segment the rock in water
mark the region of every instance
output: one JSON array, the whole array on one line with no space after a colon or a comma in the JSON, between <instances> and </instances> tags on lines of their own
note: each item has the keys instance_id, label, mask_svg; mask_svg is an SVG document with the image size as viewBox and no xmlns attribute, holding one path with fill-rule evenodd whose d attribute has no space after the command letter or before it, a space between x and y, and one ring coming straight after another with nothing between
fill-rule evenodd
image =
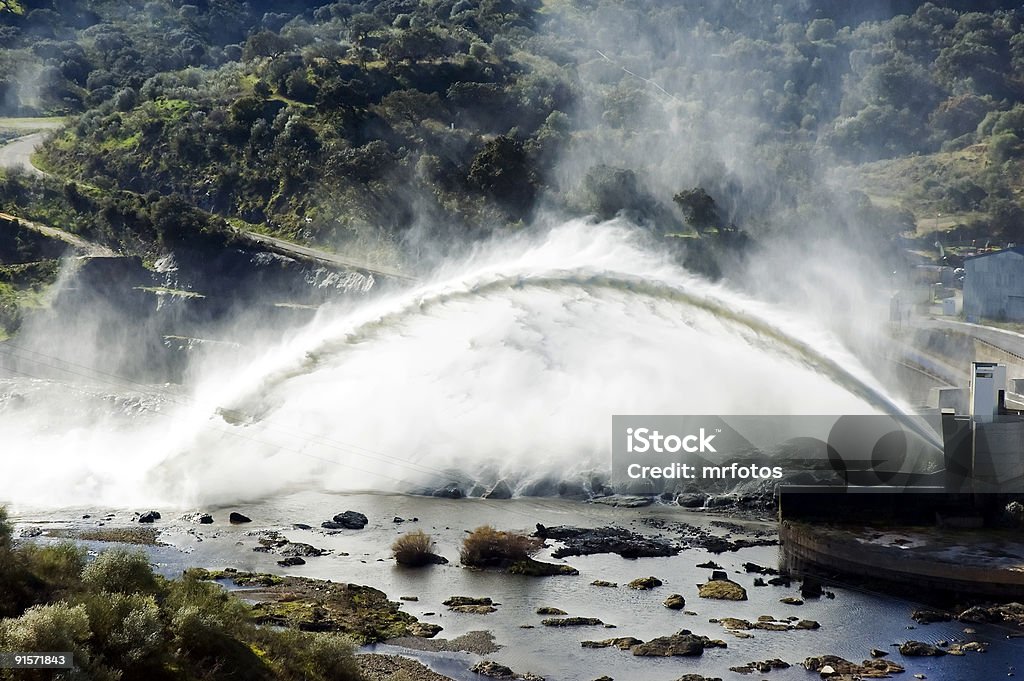
<instances>
[{"instance_id":1,"label":"rock in water","mask_svg":"<svg viewBox=\"0 0 1024 681\"><path fill-rule=\"evenodd\" d=\"M680 610L685 607L685 598L680 594L672 594L664 601L663 605L669 609Z\"/></svg>"},{"instance_id":2,"label":"rock in water","mask_svg":"<svg viewBox=\"0 0 1024 681\"><path fill-rule=\"evenodd\" d=\"M637 590L649 590L660 586L664 583L659 579L653 576L638 578L628 583L629 588Z\"/></svg>"},{"instance_id":3,"label":"rock in water","mask_svg":"<svg viewBox=\"0 0 1024 681\"><path fill-rule=\"evenodd\" d=\"M471 668L471 671L477 674L494 678L514 678L515 674L510 668L495 662L485 660L478 663Z\"/></svg>"},{"instance_id":4,"label":"rock in water","mask_svg":"<svg viewBox=\"0 0 1024 681\"><path fill-rule=\"evenodd\" d=\"M368 524L368 519L364 514L349 510L334 516L332 520L338 527L327 528L330 529L337 529L341 528L348 529L362 529ZM326 527L328 523L324 523L323 526Z\"/></svg>"},{"instance_id":5,"label":"rock in water","mask_svg":"<svg viewBox=\"0 0 1024 681\"><path fill-rule=\"evenodd\" d=\"M670 636L656 638L645 643L637 645L630 649L634 656L655 656L659 657L680 656L701 656L708 645L717 645L721 642L711 641L705 637L696 635L687 630L682 630Z\"/></svg>"},{"instance_id":6,"label":"rock in water","mask_svg":"<svg viewBox=\"0 0 1024 681\"><path fill-rule=\"evenodd\" d=\"M161 514L154 510L152 510L147 512L140 515L138 519L138 523L152 523L161 518Z\"/></svg>"},{"instance_id":7,"label":"rock in water","mask_svg":"<svg viewBox=\"0 0 1024 681\"><path fill-rule=\"evenodd\" d=\"M251 522L250 518L240 513L236 512L231 512L229 516L229 522L232 524L242 524Z\"/></svg>"},{"instance_id":8,"label":"rock in water","mask_svg":"<svg viewBox=\"0 0 1024 681\"><path fill-rule=\"evenodd\" d=\"M820 598L823 594L822 584L815 579L810 577L806 577L801 586L800 593L803 598Z\"/></svg>"},{"instance_id":9,"label":"rock in water","mask_svg":"<svg viewBox=\"0 0 1024 681\"><path fill-rule=\"evenodd\" d=\"M946 655L946 652L940 648L921 642L912 640L905 642L899 646L899 652L905 656L939 656Z\"/></svg>"},{"instance_id":10,"label":"rock in water","mask_svg":"<svg viewBox=\"0 0 1024 681\"><path fill-rule=\"evenodd\" d=\"M488 491L483 496L483 498L488 499L508 500L512 498L512 490L508 483L504 479L499 481Z\"/></svg>"},{"instance_id":11,"label":"rock in water","mask_svg":"<svg viewBox=\"0 0 1024 681\"><path fill-rule=\"evenodd\" d=\"M432 494L432 496L436 497L452 499L461 499L466 496L462 489L455 483L451 483L443 487L435 490Z\"/></svg>"},{"instance_id":12,"label":"rock in water","mask_svg":"<svg viewBox=\"0 0 1024 681\"><path fill-rule=\"evenodd\" d=\"M440 625L430 623L416 622L409 625L408 630L411 636L422 638L432 638L443 629Z\"/></svg>"},{"instance_id":13,"label":"rock in water","mask_svg":"<svg viewBox=\"0 0 1024 681\"><path fill-rule=\"evenodd\" d=\"M599 626L604 624L601 619L589 617L566 617L564 618L551 618L542 620L541 625L549 627L562 627L585 626Z\"/></svg>"},{"instance_id":14,"label":"rock in water","mask_svg":"<svg viewBox=\"0 0 1024 681\"><path fill-rule=\"evenodd\" d=\"M924 609L914 610L911 616L912 619L921 624L929 624L939 622L946 622L951 621L952 617L949 613L933 610Z\"/></svg>"},{"instance_id":15,"label":"rock in water","mask_svg":"<svg viewBox=\"0 0 1024 681\"><path fill-rule=\"evenodd\" d=\"M742 601L747 600L747 595L745 589L737 583L730 580L717 579L719 580L711 580L699 587L698 593L700 597L712 599Z\"/></svg>"}]
</instances>

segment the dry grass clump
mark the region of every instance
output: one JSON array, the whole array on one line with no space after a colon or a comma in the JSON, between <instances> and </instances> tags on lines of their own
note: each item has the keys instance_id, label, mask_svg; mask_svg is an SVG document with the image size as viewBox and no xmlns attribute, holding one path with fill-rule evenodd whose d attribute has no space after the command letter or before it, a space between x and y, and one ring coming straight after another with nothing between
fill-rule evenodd
<instances>
[{"instance_id":1,"label":"dry grass clump","mask_svg":"<svg viewBox=\"0 0 1024 681\"><path fill-rule=\"evenodd\" d=\"M472 531L464 540L460 555L461 564L471 567L507 567L515 563L527 560L541 548L542 544L540 540L518 533L497 530L491 526L481 526Z\"/></svg>"},{"instance_id":2,"label":"dry grass clump","mask_svg":"<svg viewBox=\"0 0 1024 681\"><path fill-rule=\"evenodd\" d=\"M434 542L431 536L420 529L403 535L396 539L391 548L393 556L398 564L411 567L420 567L437 562L434 552Z\"/></svg>"}]
</instances>

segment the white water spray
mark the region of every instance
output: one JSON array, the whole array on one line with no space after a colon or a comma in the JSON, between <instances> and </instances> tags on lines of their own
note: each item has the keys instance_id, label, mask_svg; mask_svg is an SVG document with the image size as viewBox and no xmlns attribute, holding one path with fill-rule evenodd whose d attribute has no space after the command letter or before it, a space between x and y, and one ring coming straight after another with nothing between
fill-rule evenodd
<instances>
[{"instance_id":1,"label":"white water spray","mask_svg":"<svg viewBox=\"0 0 1024 681\"><path fill-rule=\"evenodd\" d=\"M307 485L342 491L434 489L452 481L508 479L522 491L543 480L567 480L608 469L611 414L846 414L900 411L849 354L813 325L694 277L640 245L637 234L624 224L572 221L537 239L495 245L418 287L347 310L324 310L310 326L242 364L198 367L202 380L187 394L128 395L134 391L22 383L19 404L6 400L0 418L5 451L33 455L7 457L0 499L30 505L76 504L198 506L256 498Z\"/></svg>"}]
</instances>

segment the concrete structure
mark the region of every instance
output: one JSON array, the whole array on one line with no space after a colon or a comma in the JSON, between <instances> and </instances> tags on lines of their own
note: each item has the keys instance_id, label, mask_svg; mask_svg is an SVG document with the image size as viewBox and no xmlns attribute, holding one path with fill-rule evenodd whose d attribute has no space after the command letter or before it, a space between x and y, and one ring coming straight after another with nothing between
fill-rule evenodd
<instances>
[{"instance_id":1,"label":"concrete structure","mask_svg":"<svg viewBox=\"0 0 1024 681\"><path fill-rule=\"evenodd\" d=\"M990 422L999 414L1000 396L1000 391L1006 392L1006 367L993 362L986 362L974 361L972 365L972 379L970 389L970 415L975 422Z\"/></svg>"},{"instance_id":2,"label":"concrete structure","mask_svg":"<svg viewBox=\"0 0 1024 681\"><path fill-rule=\"evenodd\" d=\"M966 272L963 295L964 299L963 308L968 321L976 322L984 318L997 320L1016 321L1024 321L1024 245L1012 248L967 258L964 263Z\"/></svg>"}]
</instances>

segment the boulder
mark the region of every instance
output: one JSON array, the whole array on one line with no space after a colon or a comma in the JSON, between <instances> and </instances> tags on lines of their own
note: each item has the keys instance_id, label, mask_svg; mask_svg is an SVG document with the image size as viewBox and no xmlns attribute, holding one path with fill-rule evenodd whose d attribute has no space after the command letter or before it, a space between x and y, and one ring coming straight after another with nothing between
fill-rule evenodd
<instances>
[{"instance_id":1,"label":"boulder","mask_svg":"<svg viewBox=\"0 0 1024 681\"><path fill-rule=\"evenodd\" d=\"M617 588L618 584L616 583L598 579L591 582L592 587L593 586L611 588Z\"/></svg>"},{"instance_id":2,"label":"boulder","mask_svg":"<svg viewBox=\"0 0 1024 681\"><path fill-rule=\"evenodd\" d=\"M332 522L341 528L348 529L362 529L367 525L368 521L367 517L363 514L355 511L348 510L333 517ZM322 526L326 527L328 523L323 523ZM330 529L340 529L337 527L327 528Z\"/></svg>"},{"instance_id":3,"label":"boulder","mask_svg":"<svg viewBox=\"0 0 1024 681\"><path fill-rule=\"evenodd\" d=\"M780 599L780 603L791 605L799 606L804 604L804 601L798 598L792 597L785 597Z\"/></svg>"},{"instance_id":4,"label":"boulder","mask_svg":"<svg viewBox=\"0 0 1024 681\"><path fill-rule=\"evenodd\" d=\"M489 490L483 494L483 498L488 499L506 500L511 499L513 495L513 491L508 482L504 479L499 481Z\"/></svg>"},{"instance_id":5,"label":"boulder","mask_svg":"<svg viewBox=\"0 0 1024 681\"><path fill-rule=\"evenodd\" d=\"M197 524L212 524L214 521L213 516L207 513L195 512L193 513L187 514L181 517L181 520Z\"/></svg>"},{"instance_id":6,"label":"boulder","mask_svg":"<svg viewBox=\"0 0 1024 681\"><path fill-rule=\"evenodd\" d=\"M685 598L680 594L672 594L665 599L663 605L669 609L678 610L685 608Z\"/></svg>"},{"instance_id":7,"label":"boulder","mask_svg":"<svg viewBox=\"0 0 1024 681\"><path fill-rule=\"evenodd\" d=\"M474 665L470 671L483 676L487 676L493 678L506 678L510 679L516 677L515 673L508 667L492 661L484 660Z\"/></svg>"},{"instance_id":8,"label":"boulder","mask_svg":"<svg viewBox=\"0 0 1024 681\"><path fill-rule=\"evenodd\" d=\"M563 616L568 614L567 612L558 608L552 607L541 607L536 610L536 614L540 615L553 616Z\"/></svg>"},{"instance_id":9,"label":"boulder","mask_svg":"<svg viewBox=\"0 0 1024 681\"><path fill-rule=\"evenodd\" d=\"M952 616L948 613L940 611L925 609L914 610L910 617L920 624L929 624L937 622L947 622L952 620Z\"/></svg>"},{"instance_id":10,"label":"boulder","mask_svg":"<svg viewBox=\"0 0 1024 681\"><path fill-rule=\"evenodd\" d=\"M695 635L686 629L669 636L656 638L631 648L632 654L636 656L668 657L673 656L699 656L703 654L705 648L713 646L725 647L725 644L719 641L712 641L703 636Z\"/></svg>"},{"instance_id":11,"label":"boulder","mask_svg":"<svg viewBox=\"0 0 1024 681\"><path fill-rule=\"evenodd\" d=\"M805 577L801 586L800 593L803 598L818 598L823 595L823 591L821 583L815 579L810 577Z\"/></svg>"},{"instance_id":12,"label":"boulder","mask_svg":"<svg viewBox=\"0 0 1024 681\"><path fill-rule=\"evenodd\" d=\"M305 565L306 561L304 559L298 556L291 556L283 559L277 562L278 565L284 567Z\"/></svg>"},{"instance_id":13,"label":"boulder","mask_svg":"<svg viewBox=\"0 0 1024 681\"><path fill-rule=\"evenodd\" d=\"M698 593L701 598L724 600L744 601L748 599L745 589L737 583L730 580L719 580L711 580L699 587Z\"/></svg>"},{"instance_id":14,"label":"boulder","mask_svg":"<svg viewBox=\"0 0 1024 681\"><path fill-rule=\"evenodd\" d=\"M152 523L161 518L161 514L155 510L151 510L140 515L138 519L138 523Z\"/></svg>"},{"instance_id":15,"label":"boulder","mask_svg":"<svg viewBox=\"0 0 1024 681\"><path fill-rule=\"evenodd\" d=\"M659 579L653 576L638 578L633 580L627 584L628 588L639 590L649 590L660 586L664 583Z\"/></svg>"},{"instance_id":16,"label":"boulder","mask_svg":"<svg viewBox=\"0 0 1024 681\"><path fill-rule=\"evenodd\" d=\"M231 512L229 516L229 522L232 524L242 524L251 522L250 518L240 513L236 512Z\"/></svg>"},{"instance_id":17,"label":"boulder","mask_svg":"<svg viewBox=\"0 0 1024 681\"><path fill-rule=\"evenodd\" d=\"M461 499L465 497L463 490L455 483L450 483L442 487L434 490L431 496L435 497L453 499Z\"/></svg>"},{"instance_id":18,"label":"boulder","mask_svg":"<svg viewBox=\"0 0 1024 681\"><path fill-rule=\"evenodd\" d=\"M421 622L416 622L408 625L408 631L411 636L422 638L432 638L444 629L439 625Z\"/></svg>"},{"instance_id":19,"label":"boulder","mask_svg":"<svg viewBox=\"0 0 1024 681\"><path fill-rule=\"evenodd\" d=\"M318 557L324 555L326 551L305 543L290 542L279 548L278 552L283 556L314 557Z\"/></svg>"}]
</instances>

